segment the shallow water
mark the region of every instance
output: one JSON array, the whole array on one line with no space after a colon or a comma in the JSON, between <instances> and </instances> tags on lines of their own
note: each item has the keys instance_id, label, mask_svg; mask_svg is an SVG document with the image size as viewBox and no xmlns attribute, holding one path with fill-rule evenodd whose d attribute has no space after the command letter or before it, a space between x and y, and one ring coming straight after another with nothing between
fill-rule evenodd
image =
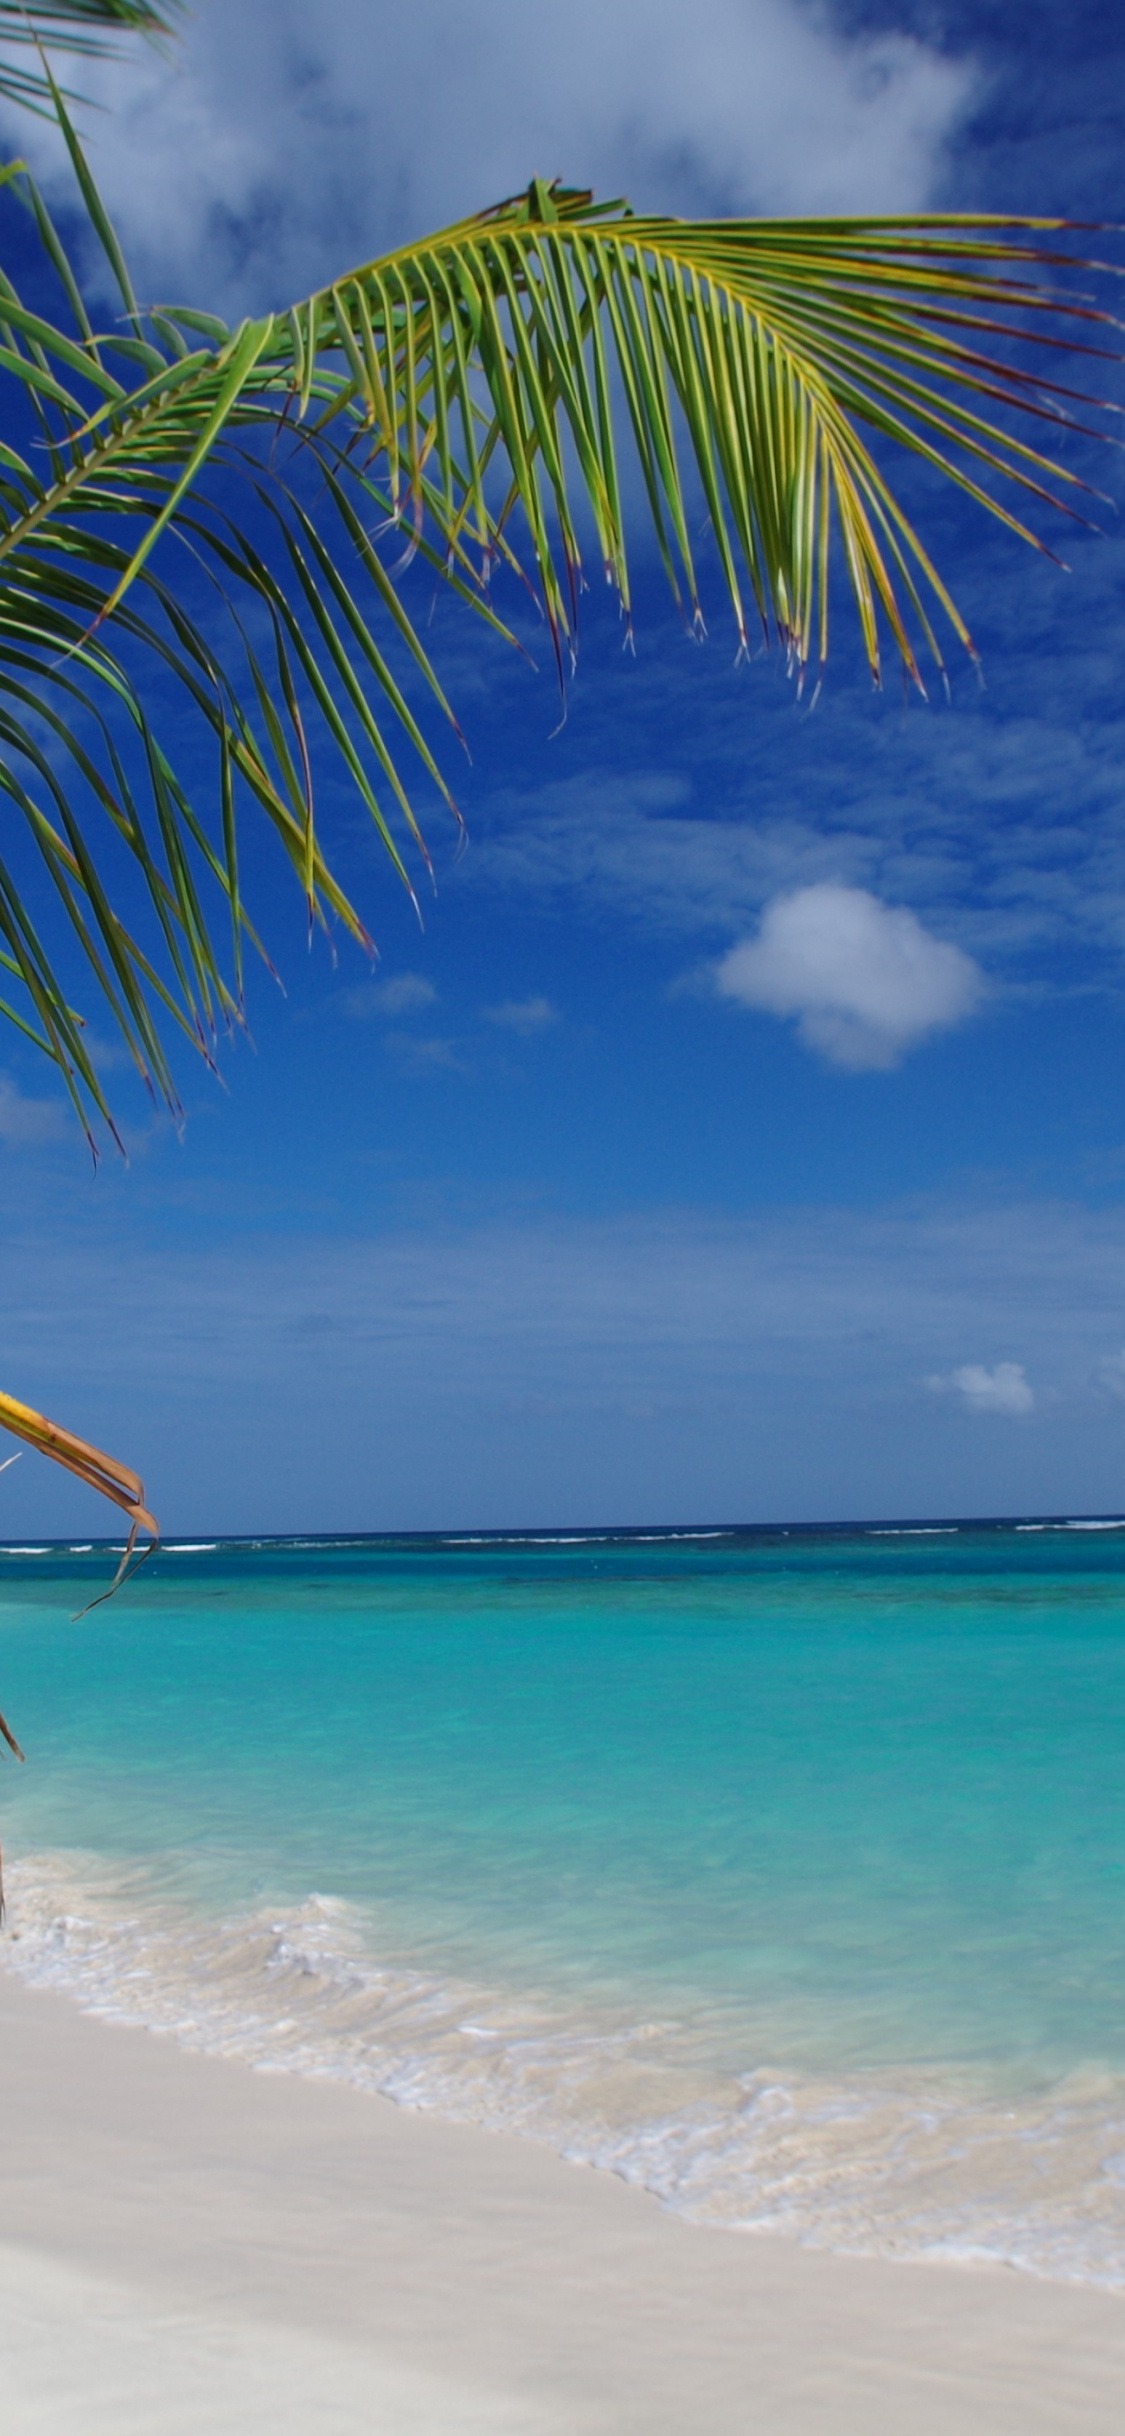
<instances>
[{"instance_id":1,"label":"shallow water","mask_svg":"<svg viewBox=\"0 0 1125 2436\"><path fill-rule=\"evenodd\" d=\"M1044 2272L1125 2284L1125 1530L1004 1527L930 1530L856 1531L194 1544L160 1553L121 1599L75 1625L68 1618L106 1569L105 1551L0 1553L0 1697L32 1763L3 1780L12 1964L96 2007L268 2065L337 2074L470 2120L515 2126L643 2181L684 2213L856 2249L1003 2259Z\"/></svg>"}]
</instances>

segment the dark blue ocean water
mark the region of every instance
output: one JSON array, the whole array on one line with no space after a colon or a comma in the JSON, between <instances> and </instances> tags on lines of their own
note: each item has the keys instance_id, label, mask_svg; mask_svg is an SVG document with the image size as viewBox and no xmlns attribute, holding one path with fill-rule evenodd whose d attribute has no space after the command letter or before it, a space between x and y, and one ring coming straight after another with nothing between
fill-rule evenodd
<instances>
[{"instance_id":1,"label":"dark blue ocean water","mask_svg":"<svg viewBox=\"0 0 1125 2436\"><path fill-rule=\"evenodd\" d=\"M105 1551L0 1553L0 1701L29 1755L0 1782L11 1903L9 1961L101 2008L264 2063L338 2074L480 2122L513 2125L646 2181L687 2213L859 2248L1005 2258L1049 2272L1125 2281L1125 1528L1003 1527L262 1542L161 1551L114 1603L69 1620L107 1568Z\"/></svg>"}]
</instances>

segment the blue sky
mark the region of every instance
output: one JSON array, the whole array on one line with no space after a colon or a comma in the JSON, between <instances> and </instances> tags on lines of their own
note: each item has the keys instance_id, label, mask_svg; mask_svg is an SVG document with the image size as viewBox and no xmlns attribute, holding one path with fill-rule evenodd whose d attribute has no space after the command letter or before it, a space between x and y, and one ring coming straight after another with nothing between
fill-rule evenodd
<instances>
[{"instance_id":1,"label":"blue sky","mask_svg":"<svg viewBox=\"0 0 1125 2436\"><path fill-rule=\"evenodd\" d=\"M250 891L287 985L253 979L254 1044L225 1058L225 1091L181 1066L190 1119L182 1142L113 1079L130 1126L131 1166L96 1175L33 1053L0 1043L3 1383L138 1463L172 1532L742 1520L1107 1509L1125 1506L1125 838L1122 827L1123 564L1120 539L1067 536L1068 575L913 480L909 490L984 652L985 686L955 666L951 706L873 696L842 614L828 684L812 716L769 658L737 671L716 585L710 638L690 644L638 546L638 652L624 658L612 608L593 592L564 726L543 651L538 675L438 605L432 647L469 735L472 763L449 766L470 833L462 854L437 801L423 807L439 880L421 929L341 788L326 797L326 823L381 946L379 966L305 945L303 910L263 838L246 844ZM491 1L342 1L332 12L231 0L196 10L179 61L105 71L96 160L148 292L249 308L546 171L680 210L1013 206L1119 218L1121 39L1108 10L878 9L815 17L785 0L702 0L689 19L657 0L557 14ZM0 1481L5 1535L97 1529L93 1501L27 1456ZM63 197L62 177L35 129L36 164Z\"/></svg>"}]
</instances>

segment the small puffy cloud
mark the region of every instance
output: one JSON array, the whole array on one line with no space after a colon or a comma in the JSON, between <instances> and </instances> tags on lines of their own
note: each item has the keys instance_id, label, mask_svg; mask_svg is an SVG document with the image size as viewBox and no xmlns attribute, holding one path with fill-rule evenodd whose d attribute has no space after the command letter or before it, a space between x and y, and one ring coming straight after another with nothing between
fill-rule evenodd
<instances>
[{"instance_id":1,"label":"small puffy cloud","mask_svg":"<svg viewBox=\"0 0 1125 2436\"><path fill-rule=\"evenodd\" d=\"M909 909L889 906L866 890L824 881L778 897L766 907L757 936L736 944L713 970L718 993L742 1005L797 1019L801 1040L834 1063L852 1069L889 1069L931 1032L963 1022L980 1005L985 985L978 965L957 946L934 937Z\"/></svg>"},{"instance_id":2,"label":"small puffy cloud","mask_svg":"<svg viewBox=\"0 0 1125 2436\"><path fill-rule=\"evenodd\" d=\"M343 994L343 1002L347 1012L359 1021L377 1017L397 1017L424 1009L436 1003L438 994L433 984L423 975L409 971L358 985Z\"/></svg>"},{"instance_id":3,"label":"small puffy cloud","mask_svg":"<svg viewBox=\"0 0 1125 2436\"><path fill-rule=\"evenodd\" d=\"M925 1383L934 1393L951 1393L959 1397L969 1411L1019 1417L1029 1414L1034 1408L1035 1398L1023 1366L1012 1362L999 1362L991 1368L975 1363L962 1365L948 1374L930 1376Z\"/></svg>"},{"instance_id":4,"label":"small puffy cloud","mask_svg":"<svg viewBox=\"0 0 1125 2436\"><path fill-rule=\"evenodd\" d=\"M529 1037L548 1028L559 1020L558 1010L546 996L534 995L524 1000L508 1000L484 1010L488 1022Z\"/></svg>"}]
</instances>

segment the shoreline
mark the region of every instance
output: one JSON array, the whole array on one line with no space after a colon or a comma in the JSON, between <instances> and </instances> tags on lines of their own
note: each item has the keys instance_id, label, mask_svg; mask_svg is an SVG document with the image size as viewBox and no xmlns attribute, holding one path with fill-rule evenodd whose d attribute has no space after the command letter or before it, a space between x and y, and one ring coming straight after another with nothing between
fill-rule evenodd
<instances>
[{"instance_id":1,"label":"shoreline","mask_svg":"<svg viewBox=\"0 0 1125 2436\"><path fill-rule=\"evenodd\" d=\"M687 2223L897 2264L991 2266L1125 2295L1125 2226L1119 2169L1125 2080L1090 2067L1031 2088L909 2068L807 2072L776 2060L758 2030L754 2069L716 2065L685 2020L582 2009L539 1991L461 1979L383 1955L362 1916L344 1899L313 1894L297 1905L205 1910L181 1895L155 1897L147 1868L92 1854L29 1854L11 1865L11 1927L0 1953L22 1984L56 1993L96 2021L143 2029L244 2067L344 2085L444 2122L534 2142L561 2159L620 2176Z\"/></svg>"},{"instance_id":2,"label":"shoreline","mask_svg":"<svg viewBox=\"0 0 1125 2436\"><path fill-rule=\"evenodd\" d=\"M0 1973L0 2047L9 2112L2 2153L5 2390L14 2426L45 2436L307 2436L580 2436L902 2436L1107 2436L1118 2427L1125 2368L1125 2300L1084 2286L1044 2283L1002 2271L862 2259L683 2223L641 2190L519 2139L414 2113L347 2087L258 2070L85 2014L63 1995L26 1987L8 1967Z\"/></svg>"}]
</instances>

